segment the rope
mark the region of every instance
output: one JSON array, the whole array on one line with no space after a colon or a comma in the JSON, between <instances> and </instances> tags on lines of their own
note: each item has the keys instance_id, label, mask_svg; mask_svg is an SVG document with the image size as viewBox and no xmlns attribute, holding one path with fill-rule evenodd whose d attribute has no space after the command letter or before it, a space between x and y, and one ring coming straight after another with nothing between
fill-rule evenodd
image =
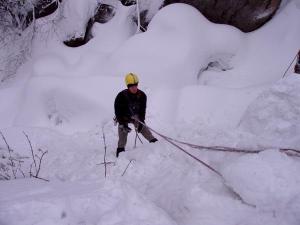
<instances>
[{"instance_id":1,"label":"rope","mask_svg":"<svg viewBox=\"0 0 300 225\"><path fill-rule=\"evenodd\" d=\"M211 166L206 163L200 159L193 155L177 144L172 141L176 141L175 140L164 135L156 131L142 122L136 118L132 118L136 121L146 127L153 132L161 137L169 143L171 144L189 156L198 162L203 165L214 173L218 175L219 178L221 178L221 180L224 186L243 203L247 205L253 207L257 207L254 205L250 204L243 200L243 199L240 194L237 193L232 187L228 185L223 175L218 171Z\"/></svg>"},{"instance_id":2,"label":"rope","mask_svg":"<svg viewBox=\"0 0 300 225\"><path fill-rule=\"evenodd\" d=\"M286 75L288 71L296 59L298 54L300 53L300 50L295 56L289 66L286 70L282 78L284 78Z\"/></svg>"},{"instance_id":3,"label":"rope","mask_svg":"<svg viewBox=\"0 0 300 225\"><path fill-rule=\"evenodd\" d=\"M143 143L139 135L138 134L137 128L135 127L136 136L135 137L135 141L134 148L138 147L137 146L137 137L141 143L142 145Z\"/></svg>"},{"instance_id":4,"label":"rope","mask_svg":"<svg viewBox=\"0 0 300 225\"><path fill-rule=\"evenodd\" d=\"M136 119L134 119L138 122L142 124L158 135L162 137L163 139L181 144L185 145L192 148L202 150L206 150L222 152L233 153L240 153L253 154L257 154L261 152L265 151L272 148L274 149L278 149L282 152L286 153L286 155L288 151L292 151L299 155L292 155L295 156L300 157L300 151L300 150L289 148L280 148L272 146L268 147L265 147L258 150L252 149L244 149L231 147L219 146L208 146L198 145L181 141L175 139L164 135L154 130L148 126L144 123Z\"/></svg>"},{"instance_id":5,"label":"rope","mask_svg":"<svg viewBox=\"0 0 300 225\"><path fill-rule=\"evenodd\" d=\"M180 146L176 144L173 142L174 140L162 134L161 134L145 124L136 118L133 119L140 123L144 126L146 127L153 132L158 135L171 144L182 151L189 156L194 159L198 162L200 163L215 173L219 176L223 178L222 174L212 167L206 163L190 153L184 149Z\"/></svg>"},{"instance_id":6,"label":"rope","mask_svg":"<svg viewBox=\"0 0 300 225\"><path fill-rule=\"evenodd\" d=\"M171 140L181 144L183 144L192 148L197 149L204 150L219 151L233 153L241 153L256 154L265 150L267 149L261 150L252 150L228 147L218 146L207 146L197 145L181 141L176 140L172 138L170 138Z\"/></svg>"}]
</instances>

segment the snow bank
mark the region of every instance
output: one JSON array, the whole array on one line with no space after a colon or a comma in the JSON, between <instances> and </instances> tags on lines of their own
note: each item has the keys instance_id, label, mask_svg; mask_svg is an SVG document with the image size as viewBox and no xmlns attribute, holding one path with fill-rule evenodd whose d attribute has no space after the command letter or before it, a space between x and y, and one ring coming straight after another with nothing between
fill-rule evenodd
<instances>
[{"instance_id":1,"label":"snow bank","mask_svg":"<svg viewBox=\"0 0 300 225\"><path fill-rule=\"evenodd\" d=\"M176 223L171 220L167 214L139 194L129 186L123 183L111 181L93 182L87 181L70 183L52 182L48 184L30 180L22 180L18 181L3 182L0 187L1 193L5 193L5 195L0 195L0 224L29 225L51 225L84 224L107 225L124 225L128 224L135 225L175 225Z\"/></svg>"},{"instance_id":2,"label":"snow bank","mask_svg":"<svg viewBox=\"0 0 300 225\"><path fill-rule=\"evenodd\" d=\"M24 126L46 127L56 129L69 134L73 130L89 130L95 121L99 121L99 115L112 115L112 104L117 92L110 90L120 90L123 86L122 82L123 78L117 78L129 72L134 72L139 74L142 86L149 87L149 86L174 88L182 87L196 83L199 70L207 65L209 59L216 56L226 54L234 54L242 42L242 34L236 29L223 25L216 25L209 22L193 7L183 4L175 4L164 8L152 19L147 32L130 37L135 29L130 18L134 7L124 7L119 3L117 14L112 20L105 24L98 24L92 29L96 37L86 45L75 49L71 49L51 41L45 50L41 45L36 47L37 54L34 55L33 74L38 77L42 76L46 78L33 77L29 82L24 94L26 98L16 119L14 124ZM166 108L176 108L177 101L173 103L168 102L168 91L162 92L158 99L160 105L166 105ZM191 109L191 114L197 114L201 106ZM201 91L201 87L192 94L198 95ZM178 118L182 119L183 115L179 111ZM189 101L185 102L186 106L190 105ZM154 89L147 91L151 94ZM210 114L211 110L216 110L212 109L205 114ZM196 119L192 115L191 120ZM71 77L76 78L68 81Z\"/></svg>"},{"instance_id":3,"label":"snow bank","mask_svg":"<svg viewBox=\"0 0 300 225\"><path fill-rule=\"evenodd\" d=\"M244 114L249 104L266 88L264 87L256 87L240 89L219 88L208 86L189 86L182 89L178 98L177 119L179 121L188 123L192 121L206 126L232 127L234 128L239 124L240 116Z\"/></svg>"},{"instance_id":4,"label":"snow bank","mask_svg":"<svg viewBox=\"0 0 300 225\"><path fill-rule=\"evenodd\" d=\"M87 24L89 19L94 16L94 14L97 4L97 0L68 0L62 2L62 12L63 16L61 21L58 24L61 40L64 40L69 39L75 37L83 37L85 33Z\"/></svg>"},{"instance_id":5,"label":"snow bank","mask_svg":"<svg viewBox=\"0 0 300 225\"><path fill-rule=\"evenodd\" d=\"M196 223L202 223L214 225L222 223L229 224L235 224L249 213L252 210L244 206L238 201L228 196L224 187L218 179L208 170L173 147L166 143L162 143L152 147L148 145L138 148L134 150L130 149L126 153L122 153L118 161L118 167L112 169L114 176L123 172L130 160L133 160L127 170L123 178L124 180L141 193L143 193L157 205L165 210L179 224L191 225ZM209 162L208 158L202 155L201 160ZM236 215L236 210L241 213L237 216L232 215Z\"/></svg>"},{"instance_id":6,"label":"snow bank","mask_svg":"<svg viewBox=\"0 0 300 225\"><path fill-rule=\"evenodd\" d=\"M30 80L24 93L24 99L21 106L22 110L15 119L14 124L19 126L40 127L46 127L58 130L67 133L72 133L77 130L87 131L103 123L103 122L112 121L114 96L117 96L117 88L110 88L117 85L122 86L119 80L105 77L94 77L76 78L70 79L58 77L46 77L36 77Z\"/></svg>"},{"instance_id":7,"label":"snow bank","mask_svg":"<svg viewBox=\"0 0 300 225\"><path fill-rule=\"evenodd\" d=\"M246 202L256 205L260 209L271 212L280 220L284 220L284 218L289 218L289 221L284 222L283 224L294 224L298 220L299 223L299 217L295 212L300 209L299 204L300 191L299 186L300 181L299 168L300 170L299 162L295 159L291 158L276 150L270 150L254 155L246 155L241 157L224 168L223 173L228 183L243 197ZM291 217L290 219L287 215ZM294 221L293 223L289 222Z\"/></svg>"},{"instance_id":8,"label":"snow bank","mask_svg":"<svg viewBox=\"0 0 300 225\"><path fill-rule=\"evenodd\" d=\"M108 22L104 24L95 23L92 30L92 33L94 37L92 45L95 47L97 46L100 51L104 53L110 53L116 50L128 39L136 33L137 26L133 20L133 15L135 12L135 6L127 7L122 5L120 1L116 6L116 13L114 17Z\"/></svg>"},{"instance_id":9,"label":"snow bank","mask_svg":"<svg viewBox=\"0 0 300 225\"><path fill-rule=\"evenodd\" d=\"M155 16L150 23L147 32L133 36L116 52L112 56L116 66L115 74L124 74L130 71L134 71L142 76L143 80L147 85L164 87L172 85L178 87L196 83L198 74L200 69L207 66L209 58L226 53L234 54L242 43L243 37L242 33L235 29L229 26L212 24L193 7L183 4L172 4L160 10Z\"/></svg>"},{"instance_id":10,"label":"snow bank","mask_svg":"<svg viewBox=\"0 0 300 225\"><path fill-rule=\"evenodd\" d=\"M253 102L248 108L242 118L240 125L241 128L256 135L266 139L272 140L272 143L281 146L285 144L290 147L294 146L296 148L300 146L300 138L296 135L300 133L300 121L299 117L300 111L300 94L299 90L300 84L300 76L296 74L288 76L287 78L281 80L264 92L256 99Z\"/></svg>"},{"instance_id":11,"label":"snow bank","mask_svg":"<svg viewBox=\"0 0 300 225\"><path fill-rule=\"evenodd\" d=\"M18 154L30 156L29 146L22 133L23 129L31 139L34 149L48 150L40 175L51 180L50 184L38 184L33 180L24 180L0 183L0 224L103 224L107 225L138 224L176 224L193 225L197 224L256 225L299 225L299 162L273 150L256 155L233 155L186 149L224 174L227 182L248 202L257 205L256 209L247 206L233 196L214 174L161 140L153 145L146 143L132 150L134 135L130 135L126 151L115 161L117 131L112 123L114 96L124 87L123 77L126 72L137 72L141 81L140 87L148 94L147 122L150 126L171 136L198 144L257 147L260 139L268 139L268 144L283 144L283 136L288 145L299 146L299 138L295 137L299 132L297 115L299 115L297 86L300 85L296 76L291 76L265 92L247 108L249 104L278 78L282 67L298 44L299 11L292 1L268 24L258 31L246 35L229 26L211 24L198 11L187 5L177 4L166 7L155 16L147 31L133 36L132 8L120 7L118 14L108 24L97 24L93 29L95 36L89 43L78 48L68 48L56 39L43 43L40 38L35 46L31 76L25 84L1 90L0 100L5 101L1 109L0 126L12 147ZM100 164L105 156L101 130L104 124L107 143L107 160L113 163L108 165L108 182L103 180L104 167ZM78 17L81 21L87 19L86 14L90 10L91 2L76 1L73 11L83 7L84 17ZM212 60L227 65L201 73ZM234 128L244 114L239 130ZM71 28L75 31L80 29L75 22ZM5 149L5 144L0 141L0 150ZM9 104L10 96L18 96ZM30 166L29 161L24 167L27 171ZM3 126L15 126L4 130ZM16 116L11 110L18 111ZM124 25L124 18L128 19Z\"/></svg>"},{"instance_id":12,"label":"snow bank","mask_svg":"<svg viewBox=\"0 0 300 225\"><path fill-rule=\"evenodd\" d=\"M261 28L248 34L247 35L243 44L236 56L232 58L231 63L233 69L221 73L213 71L204 72L200 80L201 84L205 83L207 85L219 86L233 88L240 88L263 85L277 81L282 77L286 69L297 52L299 47L300 25L300 12L295 5L295 1L290 1L275 17Z\"/></svg>"}]
</instances>

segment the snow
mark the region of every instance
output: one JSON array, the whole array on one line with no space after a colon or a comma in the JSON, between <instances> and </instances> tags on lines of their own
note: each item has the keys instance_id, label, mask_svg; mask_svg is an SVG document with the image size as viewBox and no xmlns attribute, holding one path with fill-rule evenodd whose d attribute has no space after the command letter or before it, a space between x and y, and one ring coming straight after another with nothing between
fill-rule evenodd
<instances>
[{"instance_id":1,"label":"snow","mask_svg":"<svg viewBox=\"0 0 300 225\"><path fill-rule=\"evenodd\" d=\"M233 185L245 198L245 200L257 206L266 210L275 210L277 209L281 212L288 207L292 199L299 194L298 185L300 181L300 176L296 175L299 168L297 161L290 158L286 155L275 150L270 150L254 155L250 155L240 157L237 162L233 162L232 165L228 165L225 169L225 176L229 182L231 181L238 182ZM237 168L243 168L242 174ZM284 168L289 168L289 170L284 170Z\"/></svg>"},{"instance_id":2,"label":"snow","mask_svg":"<svg viewBox=\"0 0 300 225\"><path fill-rule=\"evenodd\" d=\"M297 135L300 131L300 127L299 115L300 111L299 100L299 86L300 78L297 74L293 74L288 77L278 82L269 89L264 92L251 104L250 104L241 121L240 126L247 131L273 140L280 145L288 144L292 146L299 146L300 140Z\"/></svg>"},{"instance_id":3,"label":"snow","mask_svg":"<svg viewBox=\"0 0 300 225\"><path fill-rule=\"evenodd\" d=\"M5 184L0 187L1 191L14 196L13 198L1 197L1 202L6 203L6 207L0 206L0 219L1 224L30 225L77 224L121 225L129 224L136 225L141 224L150 225L171 225L175 224L164 211L159 208L132 189L130 186L122 184L116 181L96 182L72 182L68 183L56 182L49 184L42 183L37 181L22 180L20 181L12 181L13 185L21 188L9 191L11 185ZM33 188L39 189L33 192ZM16 191L19 194L15 195Z\"/></svg>"},{"instance_id":4,"label":"snow","mask_svg":"<svg viewBox=\"0 0 300 225\"><path fill-rule=\"evenodd\" d=\"M95 9L97 5L97 0L75 0L77 1L68 0L66 1L62 1L62 2L59 9L63 11L63 14L62 21L60 22L58 27L60 36L63 40L69 39L75 37L80 37L84 36L85 32L85 28L87 23L89 19L93 17Z\"/></svg>"},{"instance_id":5,"label":"snow","mask_svg":"<svg viewBox=\"0 0 300 225\"><path fill-rule=\"evenodd\" d=\"M62 44L65 37L81 35L85 24L94 10L96 1L73 0L64 2L61 8L64 18L45 18L37 23L38 30L33 45L32 58L20 68L15 78L2 84L0 88L0 129L15 154L26 156L21 168L28 178L32 162L30 147L23 132L29 135L35 155L41 149L48 152L43 158L40 176L50 182L30 178L0 182L0 225L33 224L93 224L117 225L134 224L227 225L299 225L300 195L299 159L280 152L279 148L300 148L299 131L299 77L289 70L286 78L281 79L283 73L299 48L300 14L297 1L286 1L273 19L259 30L246 34L230 26L213 24L192 7L182 4L175 4L164 8L155 14L162 1L141 1L141 6L150 8L155 15L146 32L136 34L136 27L132 19L135 13L135 6L125 7L119 2L112 2L116 8L116 14L107 24L95 24L92 30L94 38L79 48L70 48ZM129 134L126 152L115 158L117 130L113 123L113 101L118 92L124 88L124 75L129 72L137 73L140 79L140 87L148 96L146 123L152 128L174 138L196 144L211 146L225 146L249 149L268 149L258 154L250 154L203 151L184 146L186 150L213 167L221 173L226 183L217 175L166 142L158 135L159 142L154 144L138 142L134 149L135 134ZM5 143L0 139L0 166L9 156ZM104 178L105 167L102 163L105 153L102 131L105 135L106 145L107 177ZM239 194L244 202L237 198L232 190ZM18 172L18 179L23 176Z\"/></svg>"}]
</instances>

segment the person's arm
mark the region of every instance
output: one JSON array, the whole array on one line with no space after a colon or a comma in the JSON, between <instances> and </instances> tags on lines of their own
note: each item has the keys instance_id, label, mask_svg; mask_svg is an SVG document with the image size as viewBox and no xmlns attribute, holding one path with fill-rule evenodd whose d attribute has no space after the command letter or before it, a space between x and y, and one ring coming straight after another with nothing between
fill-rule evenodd
<instances>
[{"instance_id":1,"label":"person's arm","mask_svg":"<svg viewBox=\"0 0 300 225\"><path fill-rule=\"evenodd\" d=\"M147 97L145 93L142 93L141 103L140 114L139 116L141 121L143 122L145 121L146 109L147 101Z\"/></svg>"},{"instance_id":2,"label":"person's arm","mask_svg":"<svg viewBox=\"0 0 300 225\"><path fill-rule=\"evenodd\" d=\"M117 96L114 103L115 115L117 120L120 124L124 124L130 122L130 118L125 114L127 113L126 108L127 107L126 104L127 104L125 96L124 96L121 91Z\"/></svg>"}]
</instances>

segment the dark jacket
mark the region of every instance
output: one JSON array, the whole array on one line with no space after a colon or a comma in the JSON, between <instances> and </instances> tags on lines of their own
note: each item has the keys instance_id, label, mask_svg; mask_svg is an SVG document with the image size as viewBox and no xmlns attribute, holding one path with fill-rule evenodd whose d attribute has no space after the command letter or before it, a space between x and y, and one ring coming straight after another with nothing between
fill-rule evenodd
<instances>
[{"instance_id":1,"label":"dark jacket","mask_svg":"<svg viewBox=\"0 0 300 225\"><path fill-rule=\"evenodd\" d=\"M146 106L147 98L146 94L142 91L138 89L137 93L135 94L130 93L128 89L124 89L126 90L121 91L117 96L114 103L115 114L117 121L121 124L132 122L133 122L131 118L132 116L137 115L141 121L145 121Z\"/></svg>"}]
</instances>

